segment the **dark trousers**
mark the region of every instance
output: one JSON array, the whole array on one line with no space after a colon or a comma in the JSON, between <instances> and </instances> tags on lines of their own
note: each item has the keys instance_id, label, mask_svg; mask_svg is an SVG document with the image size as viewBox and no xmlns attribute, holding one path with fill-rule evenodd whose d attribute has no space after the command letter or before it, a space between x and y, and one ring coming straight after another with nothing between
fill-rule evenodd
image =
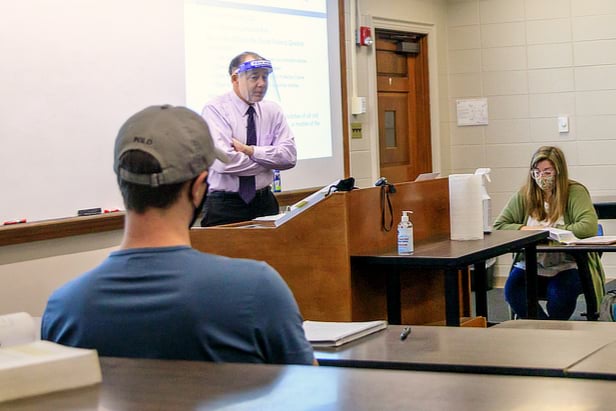
<instances>
[{"instance_id":1,"label":"dark trousers","mask_svg":"<svg viewBox=\"0 0 616 411\"><path fill-rule=\"evenodd\" d=\"M547 314L540 305L538 308L538 319L564 320L568 320L571 316L576 308L577 298L583 291L577 268L560 272L554 277L537 276L538 296L547 300ZM504 292L505 298L515 313L522 318L527 318L526 299L525 276L525 270L514 267L510 273L505 285Z\"/></svg>"},{"instance_id":2,"label":"dark trousers","mask_svg":"<svg viewBox=\"0 0 616 411\"><path fill-rule=\"evenodd\" d=\"M254 199L248 204L241 199L238 193L224 192L219 191L208 193L204 206L204 215L201 224L202 227L219 225L252 220L257 217L279 214L279 206L277 201L269 186L257 191Z\"/></svg>"}]
</instances>

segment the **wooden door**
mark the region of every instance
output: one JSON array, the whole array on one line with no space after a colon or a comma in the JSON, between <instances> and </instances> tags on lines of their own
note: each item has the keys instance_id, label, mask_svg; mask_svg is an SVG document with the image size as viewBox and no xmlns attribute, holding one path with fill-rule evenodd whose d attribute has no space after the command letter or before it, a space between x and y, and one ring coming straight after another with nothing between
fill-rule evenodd
<instances>
[{"instance_id":1,"label":"wooden door","mask_svg":"<svg viewBox=\"0 0 616 411\"><path fill-rule=\"evenodd\" d=\"M421 173L432 172L429 100L427 54L427 37L408 33L399 33L386 30L376 30L377 87L379 130L380 169L382 175L392 182L412 181ZM408 43L411 40L419 45L418 53L400 52L400 44L404 41Z\"/></svg>"}]
</instances>

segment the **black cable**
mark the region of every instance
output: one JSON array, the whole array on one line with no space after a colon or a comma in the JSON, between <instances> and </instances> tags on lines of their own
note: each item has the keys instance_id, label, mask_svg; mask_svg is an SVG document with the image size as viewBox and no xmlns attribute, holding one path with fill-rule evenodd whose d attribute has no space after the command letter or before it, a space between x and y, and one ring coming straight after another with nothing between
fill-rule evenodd
<instances>
[{"instance_id":1,"label":"black cable","mask_svg":"<svg viewBox=\"0 0 616 411\"><path fill-rule=\"evenodd\" d=\"M385 232L389 232L393 226L393 210L390 197L390 193L395 193L395 189L393 185L387 184L385 185L381 185L381 224L382 228ZM387 221L387 211L389 211L389 221ZM385 206L387 202L387 207Z\"/></svg>"}]
</instances>

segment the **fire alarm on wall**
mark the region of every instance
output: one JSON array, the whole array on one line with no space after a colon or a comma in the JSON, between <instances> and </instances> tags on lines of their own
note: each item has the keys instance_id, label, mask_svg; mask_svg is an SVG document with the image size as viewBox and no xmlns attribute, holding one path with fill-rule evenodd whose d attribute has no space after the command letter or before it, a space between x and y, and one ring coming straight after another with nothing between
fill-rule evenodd
<instances>
[{"instance_id":1,"label":"fire alarm on wall","mask_svg":"<svg viewBox=\"0 0 616 411\"><path fill-rule=\"evenodd\" d=\"M373 43L373 41L371 33L371 28L366 26L361 26L359 29L358 44L361 46L371 46Z\"/></svg>"}]
</instances>

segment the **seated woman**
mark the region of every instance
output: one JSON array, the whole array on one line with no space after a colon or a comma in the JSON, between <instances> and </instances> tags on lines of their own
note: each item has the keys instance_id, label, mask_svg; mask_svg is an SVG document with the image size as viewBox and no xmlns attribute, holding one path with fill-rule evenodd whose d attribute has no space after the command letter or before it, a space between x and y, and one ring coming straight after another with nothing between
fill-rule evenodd
<instances>
[{"instance_id":1,"label":"seated woman","mask_svg":"<svg viewBox=\"0 0 616 411\"><path fill-rule=\"evenodd\" d=\"M513 196L494 223L494 228L498 230L528 230L554 227L569 230L578 238L584 238L596 235L598 227L597 217L588 190L581 184L568 178L567 164L563 153L558 147L542 146L533 154L530 165L530 172L523 187ZM578 295L583 292L575 261L566 253L539 253L537 257L538 265L538 294L547 299L547 313L539 306L538 313L540 319L566 320L570 318L575 309ZM514 256L514 262L504 289L505 299L518 317L527 318L524 254L519 253ZM589 266L598 305L604 293L604 273L598 253L589 253Z\"/></svg>"}]
</instances>

